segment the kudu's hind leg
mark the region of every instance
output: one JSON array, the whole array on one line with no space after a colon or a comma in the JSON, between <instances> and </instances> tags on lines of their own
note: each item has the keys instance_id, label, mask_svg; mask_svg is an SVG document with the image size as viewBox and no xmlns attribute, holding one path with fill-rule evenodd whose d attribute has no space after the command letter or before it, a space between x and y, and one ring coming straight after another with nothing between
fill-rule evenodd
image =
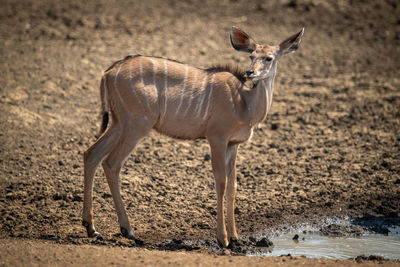
<instances>
[{"instance_id":1,"label":"kudu's hind leg","mask_svg":"<svg viewBox=\"0 0 400 267\"><path fill-rule=\"evenodd\" d=\"M82 217L83 220L82 223L86 228L88 236L93 237L100 234L96 231L94 226L93 211L92 203L93 201L93 181L96 169L100 163L104 158L111 150L115 141L119 135L119 131L117 126L113 125L108 129L106 133L99 138L88 150L84 152L84 199Z\"/></svg>"},{"instance_id":2,"label":"kudu's hind leg","mask_svg":"<svg viewBox=\"0 0 400 267\"><path fill-rule=\"evenodd\" d=\"M227 233L230 244L237 241L238 237L236 229L234 214L235 202L236 193L237 189L236 170L236 158L237 154L238 146L237 144L229 144L227 150L226 158L227 174L228 181L227 190Z\"/></svg>"},{"instance_id":3,"label":"kudu's hind leg","mask_svg":"<svg viewBox=\"0 0 400 267\"><path fill-rule=\"evenodd\" d=\"M124 237L133 239L134 235L130 225L128 217L122 201L120 190L120 178L119 173L125 161L140 140L142 138L148 134L152 127L146 118L142 119L138 119L131 123L125 126L116 145L112 150L104 161L102 165L106 175L108 184L110 188L113 197L114 203L116 209L121 231Z\"/></svg>"}]
</instances>

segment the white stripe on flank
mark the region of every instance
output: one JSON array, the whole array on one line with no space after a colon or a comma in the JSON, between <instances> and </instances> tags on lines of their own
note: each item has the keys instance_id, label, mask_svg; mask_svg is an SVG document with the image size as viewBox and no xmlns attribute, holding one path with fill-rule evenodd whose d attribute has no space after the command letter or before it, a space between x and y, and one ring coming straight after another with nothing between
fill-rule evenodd
<instances>
[{"instance_id":1,"label":"white stripe on flank","mask_svg":"<svg viewBox=\"0 0 400 267\"><path fill-rule=\"evenodd\" d=\"M189 99L188 105L184 113L184 115L186 115L191 105L192 100L194 91L195 89L198 77L198 71L199 70L195 69L194 79L193 82L189 98L188 101Z\"/></svg>"},{"instance_id":2,"label":"white stripe on flank","mask_svg":"<svg viewBox=\"0 0 400 267\"><path fill-rule=\"evenodd\" d=\"M213 91L214 84L215 72L212 76L210 83L210 88L208 98L207 104L206 108L205 113L202 118L203 120L206 119L207 115L208 115L211 99L211 98Z\"/></svg>"},{"instance_id":3,"label":"white stripe on flank","mask_svg":"<svg viewBox=\"0 0 400 267\"><path fill-rule=\"evenodd\" d=\"M147 106L150 110L150 105L148 97L146 94L145 85L143 76L143 72L142 61L140 57L139 62L140 79L140 80L143 87L143 96L145 97ZM137 94L135 89L133 89L134 92L139 101L140 102L141 102L140 99Z\"/></svg>"},{"instance_id":4,"label":"white stripe on flank","mask_svg":"<svg viewBox=\"0 0 400 267\"><path fill-rule=\"evenodd\" d=\"M144 85L143 74L142 62L140 58L139 60L139 65L140 79L141 83Z\"/></svg>"},{"instance_id":5,"label":"white stripe on flank","mask_svg":"<svg viewBox=\"0 0 400 267\"><path fill-rule=\"evenodd\" d=\"M117 79L121 68L124 63L123 61L122 61L118 69L115 77L114 82L115 90L117 87Z\"/></svg>"},{"instance_id":6,"label":"white stripe on flank","mask_svg":"<svg viewBox=\"0 0 400 267\"><path fill-rule=\"evenodd\" d=\"M182 87L181 88L181 92L180 101L176 111L176 115L177 115L182 105L184 96L184 93L186 86L188 75L188 70L189 68L187 64L185 64L185 74Z\"/></svg>"},{"instance_id":7,"label":"white stripe on flank","mask_svg":"<svg viewBox=\"0 0 400 267\"><path fill-rule=\"evenodd\" d=\"M137 94L136 89L133 85L132 82L133 74L132 76L133 71L131 67L129 75L130 80L129 84L130 88L134 94L136 98L137 98L140 103L141 103L140 99Z\"/></svg>"},{"instance_id":8,"label":"white stripe on flank","mask_svg":"<svg viewBox=\"0 0 400 267\"><path fill-rule=\"evenodd\" d=\"M154 60L150 58L151 62L152 60L153 68L153 86L154 88L156 101L158 101L158 90L156 84L156 74L157 66L155 60Z\"/></svg>"},{"instance_id":9,"label":"white stripe on flank","mask_svg":"<svg viewBox=\"0 0 400 267\"><path fill-rule=\"evenodd\" d=\"M163 113L160 117L160 122L163 119L167 111L168 91L168 74L167 59L164 59L163 63L164 65L164 109Z\"/></svg>"},{"instance_id":10,"label":"white stripe on flank","mask_svg":"<svg viewBox=\"0 0 400 267\"><path fill-rule=\"evenodd\" d=\"M208 75L206 74L203 79L201 85L199 93L200 94L199 99L199 101L195 109L196 117L199 115L201 115L197 113L200 113L201 109L203 103L205 98L206 92L204 92L207 78L208 78Z\"/></svg>"}]
</instances>

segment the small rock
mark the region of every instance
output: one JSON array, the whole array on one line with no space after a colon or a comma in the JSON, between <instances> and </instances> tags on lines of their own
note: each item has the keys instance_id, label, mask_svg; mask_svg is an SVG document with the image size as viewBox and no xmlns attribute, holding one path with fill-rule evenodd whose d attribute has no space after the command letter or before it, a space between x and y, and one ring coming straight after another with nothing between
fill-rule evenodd
<instances>
[{"instance_id":1,"label":"small rock","mask_svg":"<svg viewBox=\"0 0 400 267\"><path fill-rule=\"evenodd\" d=\"M102 198L104 198L104 199L112 197L112 195L108 193L103 193Z\"/></svg>"},{"instance_id":2,"label":"small rock","mask_svg":"<svg viewBox=\"0 0 400 267\"><path fill-rule=\"evenodd\" d=\"M135 237L134 241L137 246L143 246L144 245L144 241L143 241L139 239L136 239Z\"/></svg>"},{"instance_id":3,"label":"small rock","mask_svg":"<svg viewBox=\"0 0 400 267\"><path fill-rule=\"evenodd\" d=\"M56 200L61 200L65 199L64 200L66 199L66 195L65 194L55 193L53 196L53 200L58 201Z\"/></svg>"},{"instance_id":4,"label":"small rock","mask_svg":"<svg viewBox=\"0 0 400 267\"><path fill-rule=\"evenodd\" d=\"M293 240L298 240L299 239L299 235L297 234L296 233L292 239Z\"/></svg>"},{"instance_id":5,"label":"small rock","mask_svg":"<svg viewBox=\"0 0 400 267\"><path fill-rule=\"evenodd\" d=\"M275 123L271 124L271 128L270 126L271 130L277 130L279 128L279 124Z\"/></svg>"},{"instance_id":6,"label":"small rock","mask_svg":"<svg viewBox=\"0 0 400 267\"><path fill-rule=\"evenodd\" d=\"M263 238L260 240L256 242L256 246L259 247L271 247L273 244L270 240L264 237L265 238Z\"/></svg>"},{"instance_id":7,"label":"small rock","mask_svg":"<svg viewBox=\"0 0 400 267\"><path fill-rule=\"evenodd\" d=\"M227 255L225 256L231 255L231 254L230 250L226 249L223 249L222 251L222 255Z\"/></svg>"},{"instance_id":8,"label":"small rock","mask_svg":"<svg viewBox=\"0 0 400 267\"><path fill-rule=\"evenodd\" d=\"M78 202L82 201L82 197L79 195L74 195L73 200L74 202Z\"/></svg>"},{"instance_id":9,"label":"small rock","mask_svg":"<svg viewBox=\"0 0 400 267\"><path fill-rule=\"evenodd\" d=\"M385 168L389 168L390 164L390 163L384 160L383 160L381 164L381 166Z\"/></svg>"}]
</instances>

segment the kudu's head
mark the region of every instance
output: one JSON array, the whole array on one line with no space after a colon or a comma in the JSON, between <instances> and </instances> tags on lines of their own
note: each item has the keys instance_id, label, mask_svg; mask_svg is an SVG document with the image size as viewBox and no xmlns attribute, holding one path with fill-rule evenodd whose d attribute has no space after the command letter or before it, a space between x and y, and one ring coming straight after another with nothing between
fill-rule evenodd
<instances>
[{"instance_id":1,"label":"kudu's head","mask_svg":"<svg viewBox=\"0 0 400 267\"><path fill-rule=\"evenodd\" d=\"M295 52L299 46L302 36L304 32L304 28L297 33L291 36L278 45L276 46L271 46L267 44L263 45L258 44L247 34L238 28L233 26L231 30L230 37L232 45L236 50L244 52L250 53L251 63L250 67L247 69L245 74L246 78L251 79L255 81L269 78L274 74L277 60L287 54Z\"/></svg>"}]
</instances>

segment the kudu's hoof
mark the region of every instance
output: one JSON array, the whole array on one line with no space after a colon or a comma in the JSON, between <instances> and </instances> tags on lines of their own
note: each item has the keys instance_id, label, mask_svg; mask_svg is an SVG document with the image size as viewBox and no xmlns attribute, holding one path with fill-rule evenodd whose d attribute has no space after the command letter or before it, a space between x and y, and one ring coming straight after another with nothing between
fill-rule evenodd
<instances>
[{"instance_id":1,"label":"kudu's hoof","mask_svg":"<svg viewBox=\"0 0 400 267\"><path fill-rule=\"evenodd\" d=\"M122 233L123 237L133 240L134 240L134 235L133 231L129 231L123 227L120 227L121 235Z\"/></svg>"},{"instance_id":2,"label":"kudu's hoof","mask_svg":"<svg viewBox=\"0 0 400 267\"><path fill-rule=\"evenodd\" d=\"M101 235L96 231L95 231L94 227L89 224L88 222L84 221L82 221L82 225L86 228L88 238L89 237L98 237Z\"/></svg>"},{"instance_id":3,"label":"kudu's hoof","mask_svg":"<svg viewBox=\"0 0 400 267\"><path fill-rule=\"evenodd\" d=\"M221 249L229 247L228 246L228 242L226 241L223 242L221 241L217 238L217 242L219 246Z\"/></svg>"},{"instance_id":4,"label":"kudu's hoof","mask_svg":"<svg viewBox=\"0 0 400 267\"><path fill-rule=\"evenodd\" d=\"M241 247L242 245L240 241L236 238L230 238L229 241L229 245L227 247L228 249L232 249L231 250L236 248L237 247Z\"/></svg>"}]
</instances>

